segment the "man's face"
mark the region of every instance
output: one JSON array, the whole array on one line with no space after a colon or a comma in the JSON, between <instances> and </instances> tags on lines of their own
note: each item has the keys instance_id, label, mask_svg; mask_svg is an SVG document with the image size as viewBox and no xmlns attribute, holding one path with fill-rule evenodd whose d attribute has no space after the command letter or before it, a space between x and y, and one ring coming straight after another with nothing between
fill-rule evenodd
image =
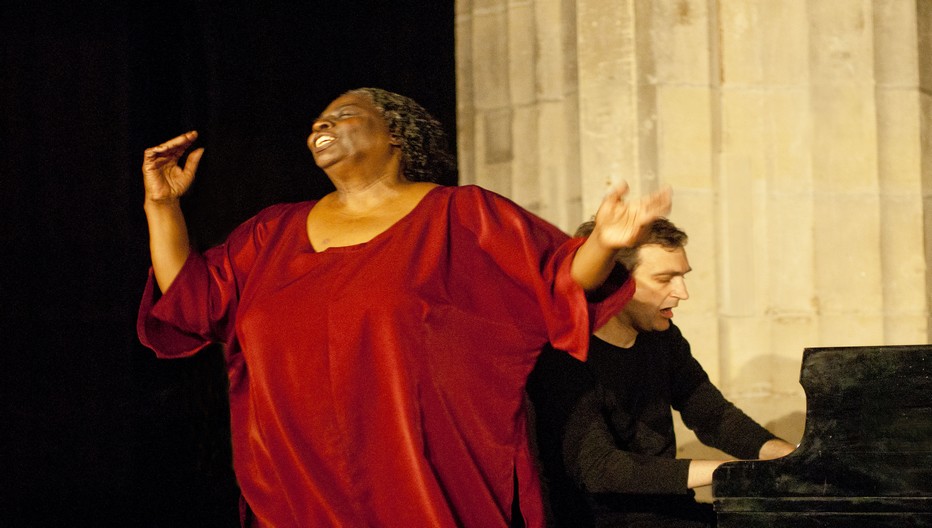
<instances>
[{"instance_id":1,"label":"man's face","mask_svg":"<svg viewBox=\"0 0 932 528\"><path fill-rule=\"evenodd\" d=\"M629 326L638 332L662 331L670 328L670 321L673 317L673 308L677 307L679 302L688 299L688 293L685 282L685 274L691 271L684 248L668 249L656 244L647 244L638 249L638 263L632 274L636 287L636 291L632 299L616 317L623 324Z\"/></svg>"}]
</instances>

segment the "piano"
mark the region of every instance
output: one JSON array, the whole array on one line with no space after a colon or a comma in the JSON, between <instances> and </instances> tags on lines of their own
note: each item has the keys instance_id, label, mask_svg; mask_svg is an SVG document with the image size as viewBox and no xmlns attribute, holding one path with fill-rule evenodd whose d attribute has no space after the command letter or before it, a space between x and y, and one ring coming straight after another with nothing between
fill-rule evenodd
<instances>
[{"instance_id":1,"label":"piano","mask_svg":"<svg viewBox=\"0 0 932 528\"><path fill-rule=\"evenodd\" d=\"M804 349L800 379L807 398L806 422L801 442L795 451L783 458L767 461L736 461L721 465L713 475L712 494L719 528L836 528L932 527L932 345L813 348Z\"/></svg>"}]
</instances>

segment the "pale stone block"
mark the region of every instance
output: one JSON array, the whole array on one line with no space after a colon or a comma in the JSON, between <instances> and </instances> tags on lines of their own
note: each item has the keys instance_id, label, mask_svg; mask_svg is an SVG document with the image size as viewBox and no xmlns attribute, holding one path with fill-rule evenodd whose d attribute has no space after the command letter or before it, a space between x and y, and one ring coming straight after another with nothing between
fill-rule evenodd
<instances>
[{"instance_id":1,"label":"pale stone block","mask_svg":"<svg viewBox=\"0 0 932 528\"><path fill-rule=\"evenodd\" d=\"M674 321L690 344L692 354L703 367L708 374L713 383L717 384L721 376L721 365L720 361L721 353L719 344L718 327L716 314L712 313L702 314L688 314L683 310L675 310L676 317ZM689 304L688 301L680 305L685 306Z\"/></svg>"},{"instance_id":2,"label":"pale stone block","mask_svg":"<svg viewBox=\"0 0 932 528\"><path fill-rule=\"evenodd\" d=\"M932 284L932 99L929 95L923 94L922 99L923 115L921 125L922 133L920 137L924 138L922 150L922 184L924 240L924 255L926 266L926 305L932 311L932 288L928 287ZM932 335L932 321L927 331Z\"/></svg>"},{"instance_id":3,"label":"pale stone block","mask_svg":"<svg viewBox=\"0 0 932 528\"><path fill-rule=\"evenodd\" d=\"M559 142L563 146L561 162L566 177L553 179L551 201L563 200L564 205L565 217L559 219L557 224L570 232L574 232L582 220L594 215L594 211L590 212L583 209L582 197L584 192L582 174L580 153L579 116L579 103L578 98L575 93L567 95L559 104L560 113L563 117L565 140ZM544 103L544 109L550 109L551 103Z\"/></svg>"},{"instance_id":4,"label":"pale stone block","mask_svg":"<svg viewBox=\"0 0 932 528\"><path fill-rule=\"evenodd\" d=\"M513 151L512 108L503 108L487 111L483 113L484 125L484 151L485 155L484 162L488 164L507 162L513 160Z\"/></svg>"},{"instance_id":5,"label":"pale stone block","mask_svg":"<svg viewBox=\"0 0 932 528\"><path fill-rule=\"evenodd\" d=\"M485 112L480 111L476 111L474 123L475 130L473 146L474 150L472 157L474 169L471 174L465 175L461 175L459 184L474 184L484 186L489 181L488 168L488 164L486 161L486 142ZM471 179L464 179L464 176L469 176Z\"/></svg>"},{"instance_id":6,"label":"pale stone block","mask_svg":"<svg viewBox=\"0 0 932 528\"><path fill-rule=\"evenodd\" d=\"M925 249L924 253L926 265L926 273L925 277L926 283L926 305L929 310L932 310L932 288L928 287L932 284L932 197L926 189L923 200L924 245ZM932 325L928 330L932 335Z\"/></svg>"},{"instance_id":7,"label":"pale stone block","mask_svg":"<svg viewBox=\"0 0 932 528\"><path fill-rule=\"evenodd\" d=\"M775 1L743 0L758 12L756 31L760 33L761 48L758 60L763 69L762 82L771 89L790 87L801 87L809 82L809 43L807 11L809 0L785 0ZM738 42L739 47L745 43Z\"/></svg>"},{"instance_id":8,"label":"pale stone block","mask_svg":"<svg viewBox=\"0 0 932 528\"><path fill-rule=\"evenodd\" d=\"M813 273L814 251L811 231L804 227L813 225L817 213L813 209L813 198L811 192L800 191L793 193L770 193L767 197L766 215L768 223L765 239L766 254L769 263L768 284L768 312L779 315L789 314L793 315L814 314L816 310Z\"/></svg>"},{"instance_id":9,"label":"pale stone block","mask_svg":"<svg viewBox=\"0 0 932 528\"><path fill-rule=\"evenodd\" d=\"M813 175L818 190L830 192L877 192L877 145L876 124L877 120L873 85L847 85L817 85L812 88L813 151L815 155L813 162Z\"/></svg>"},{"instance_id":10,"label":"pale stone block","mask_svg":"<svg viewBox=\"0 0 932 528\"><path fill-rule=\"evenodd\" d=\"M776 316L771 319L769 339L774 360L773 367L773 384L776 391L785 392L794 386L799 377L803 351L807 348L819 345L819 336L817 314L794 316Z\"/></svg>"},{"instance_id":11,"label":"pale stone block","mask_svg":"<svg viewBox=\"0 0 932 528\"><path fill-rule=\"evenodd\" d=\"M787 387L788 392L781 392L765 396L745 397L737 394L731 401L757 422L776 435L794 444L798 444L803 435L805 424L806 401L805 392L796 380L793 387Z\"/></svg>"},{"instance_id":12,"label":"pale stone block","mask_svg":"<svg viewBox=\"0 0 932 528\"><path fill-rule=\"evenodd\" d=\"M898 0L874 0L873 7L875 62L875 77L879 86L890 85L900 87L914 87L918 85L919 70L918 66L917 29L917 7L915 3Z\"/></svg>"},{"instance_id":13,"label":"pale stone block","mask_svg":"<svg viewBox=\"0 0 932 528\"><path fill-rule=\"evenodd\" d=\"M454 0L454 15L456 19L460 19L467 16L471 16L472 6L472 0Z\"/></svg>"},{"instance_id":14,"label":"pale stone block","mask_svg":"<svg viewBox=\"0 0 932 528\"><path fill-rule=\"evenodd\" d=\"M577 46L579 53L579 72L588 78L610 84L625 83L633 80L631 67L636 59L634 16L630 0L577 0Z\"/></svg>"},{"instance_id":15,"label":"pale stone block","mask_svg":"<svg viewBox=\"0 0 932 528\"><path fill-rule=\"evenodd\" d=\"M682 304L682 312L690 317L694 314L718 314L718 252L716 240L716 196L709 188L690 188L674 187L673 210L669 219L686 233L689 238L685 249L692 271L685 277L690 298Z\"/></svg>"},{"instance_id":16,"label":"pale stone block","mask_svg":"<svg viewBox=\"0 0 932 528\"><path fill-rule=\"evenodd\" d=\"M806 0L783 0L776 2L762 2L758 0L736 0L719 3L718 24L720 29L721 63L720 82L724 85L748 86L753 85L778 86L797 86L807 82L809 61Z\"/></svg>"},{"instance_id":17,"label":"pale stone block","mask_svg":"<svg viewBox=\"0 0 932 528\"><path fill-rule=\"evenodd\" d=\"M609 183L623 179L633 183L642 172L639 163L639 102L654 100L639 98L637 93L638 57L635 42L634 14L631 1L601 0L578 0L576 10L577 17L580 144L580 163L583 183L582 208L585 212L596 210Z\"/></svg>"},{"instance_id":18,"label":"pale stone block","mask_svg":"<svg viewBox=\"0 0 932 528\"><path fill-rule=\"evenodd\" d=\"M455 39L454 45L456 68L456 100L458 112L467 109L474 109L474 74L473 70L474 66L473 54L474 54L472 15L457 15L454 23Z\"/></svg>"},{"instance_id":19,"label":"pale stone block","mask_svg":"<svg viewBox=\"0 0 932 528\"><path fill-rule=\"evenodd\" d=\"M582 203L581 196L577 195L574 197L570 197L565 200L565 208L567 220L556 223L557 226L563 229L569 234L574 234L580 222L574 219L582 218Z\"/></svg>"},{"instance_id":20,"label":"pale stone block","mask_svg":"<svg viewBox=\"0 0 932 528\"><path fill-rule=\"evenodd\" d=\"M727 316L750 316L761 313L764 307L764 300L758 278L768 276L760 269L767 264L758 250L762 245L756 242L764 238L756 233L761 228L757 224L766 217L757 214L762 208L759 198L759 182L755 182L749 172L747 159L742 157L722 155L718 192L720 222L718 236L719 245L720 313Z\"/></svg>"},{"instance_id":21,"label":"pale stone block","mask_svg":"<svg viewBox=\"0 0 932 528\"><path fill-rule=\"evenodd\" d=\"M537 31L533 5L528 2L513 2L508 4L507 17L508 45L509 80L511 95L511 103L515 105L523 105L532 104L536 99L536 86L537 82L536 69L538 63L536 53L536 41L535 36Z\"/></svg>"},{"instance_id":22,"label":"pale stone block","mask_svg":"<svg viewBox=\"0 0 932 528\"><path fill-rule=\"evenodd\" d=\"M537 21L536 46L538 58L535 65L537 69L537 96L544 100L556 100L577 91L575 2L563 1L534 2L534 16Z\"/></svg>"},{"instance_id":23,"label":"pale stone block","mask_svg":"<svg viewBox=\"0 0 932 528\"><path fill-rule=\"evenodd\" d=\"M658 154L659 178L676 187L710 187L712 183L712 148L710 102L711 95L708 87L696 86L659 86L657 90L657 109L659 126L658 135Z\"/></svg>"},{"instance_id":24,"label":"pale stone block","mask_svg":"<svg viewBox=\"0 0 932 528\"><path fill-rule=\"evenodd\" d=\"M455 32L456 88L457 93L456 102L456 138L458 173L458 184L475 183L475 155L476 115L473 90L473 60L472 19L469 9L470 1L458 0L455 7L456 11L454 28Z\"/></svg>"},{"instance_id":25,"label":"pale stone block","mask_svg":"<svg viewBox=\"0 0 932 528\"><path fill-rule=\"evenodd\" d=\"M513 159L512 166L512 188L509 195L515 202L538 215L542 215L543 204L539 165L541 160L538 145L538 131L539 123L537 106L520 106L514 108L512 126Z\"/></svg>"},{"instance_id":26,"label":"pale stone block","mask_svg":"<svg viewBox=\"0 0 932 528\"><path fill-rule=\"evenodd\" d=\"M510 103L508 44L507 17L505 11L501 9L472 15L472 38L473 76L475 85L473 103L478 110L507 107Z\"/></svg>"},{"instance_id":27,"label":"pale stone block","mask_svg":"<svg viewBox=\"0 0 932 528\"><path fill-rule=\"evenodd\" d=\"M926 275L928 268L923 249L925 230L923 219L922 201L917 192L913 194L883 195L881 199L881 249L880 253L883 267L883 279L884 313L891 315L927 315L929 310L926 300L928 287L926 283Z\"/></svg>"},{"instance_id":28,"label":"pale stone block","mask_svg":"<svg viewBox=\"0 0 932 528\"><path fill-rule=\"evenodd\" d=\"M499 12L504 10L508 4L508 0L471 0L472 6L472 11L474 15L485 14L490 11L494 11Z\"/></svg>"},{"instance_id":29,"label":"pale stone block","mask_svg":"<svg viewBox=\"0 0 932 528\"><path fill-rule=\"evenodd\" d=\"M761 59L763 55L763 30L768 27L769 21L761 21L761 2L752 0L736 0L719 3L718 21L719 29L721 64L720 63L719 82L723 85L747 85L760 83L764 76L763 71L765 65Z\"/></svg>"},{"instance_id":30,"label":"pale stone block","mask_svg":"<svg viewBox=\"0 0 932 528\"><path fill-rule=\"evenodd\" d=\"M512 187L512 169L510 164L506 163L494 164L485 165L482 169L478 171L476 184L482 187L507 197L509 197Z\"/></svg>"},{"instance_id":31,"label":"pale stone block","mask_svg":"<svg viewBox=\"0 0 932 528\"><path fill-rule=\"evenodd\" d=\"M457 111L457 133L456 144L457 148L458 184L475 183L476 163L475 155L476 151L476 130L475 123L476 117L473 110L470 106L469 108L462 108Z\"/></svg>"},{"instance_id":32,"label":"pale stone block","mask_svg":"<svg viewBox=\"0 0 932 528\"><path fill-rule=\"evenodd\" d=\"M904 345L927 344L932 340L932 336L929 331L930 319L929 315L894 315L885 316L884 321L884 344L889 345Z\"/></svg>"},{"instance_id":33,"label":"pale stone block","mask_svg":"<svg viewBox=\"0 0 932 528\"><path fill-rule=\"evenodd\" d=\"M638 84L637 89L637 97L632 114L634 120L632 124L637 128L635 133L632 137L636 138L636 150L632 152L636 156L633 161L633 165L627 174L621 175L631 183L633 189L640 193L656 189L659 184L659 156L660 118L658 104L657 86L652 84Z\"/></svg>"},{"instance_id":34,"label":"pale stone block","mask_svg":"<svg viewBox=\"0 0 932 528\"><path fill-rule=\"evenodd\" d=\"M932 194L932 85L929 92L920 93L920 106L921 112L920 116L921 166L921 185L923 192L923 197Z\"/></svg>"},{"instance_id":35,"label":"pale stone block","mask_svg":"<svg viewBox=\"0 0 932 528\"><path fill-rule=\"evenodd\" d=\"M476 109L474 112L474 119L472 123L474 130L473 152L471 157L473 164L473 170L471 174L461 175L459 184L473 184L482 185L482 181L488 180L487 171L488 166L486 148L487 144L486 135L486 112ZM464 179L464 176L468 176L472 179Z\"/></svg>"},{"instance_id":36,"label":"pale stone block","mask_svg":"<svg viewBox=\"0 0 932 528\"><path fill-rule=\"evenodd\" d=\"M764 93L759 90L754 90L730 88L724 88L720 91L721 119L721 150L730 155L740 155L749 163L754 162L754 174L761 174L762 167L761 162L763 153L768 149L764 141L765 136L764 131L765 121L762 116L767 115L766 100Z\"/></svg>"},{"instance_id":37,"label":"pale stone block","mask_svg":"<svg viewBox=\"0 0 932 528\"><path fill-rule=\"evenodd\" d=\"M822 314L819 323L819 346L829 347L850 346L876 346L885 344L884 335L884 317L879 314L871 315L853 314Z\"/></svg>"},{"instance_id":38,"label":"pale stone block","mask_svg":"<svg viewBox=\"0 0 932 528\"><path fill-rule=\"evenodd\" d=\"M857 82L872 85L874 71L873 28L871 3L862 0L809 1L809 18L811 79L815 82Z\"/></svg>"},{"instance_id":39,"label":"pale stone block","mask_svg":"<svg viewBox=\"0 0 932 528\"><path fill-rule=\"evenodd\" d=\"M919 84L927 94L932 92L932 1L926 0L918 0L917 5L917 50L919 69Z\"/></svg>"},{"instance_id":40,"label":"pale stone block","mask_svg":"<svg viewBox=\"0 0 932 528\"><path fill-rule=\"evenodd\" d=\"M709 38L708 2L701 0L680 0L676 2L659 2L647 0L639 0L636 5L637 10L647 13L648 25L644 29L646 37L651 39L651 49L653 53L654 77L653 82L657 84L677 84L708 85L710 71L708 50L710 45ZM639 13L639 23L642 18Z\"/></svg>"},{"instance_id":41,"label":"pale stone block","mask_svg":"<svg viewBox=\"0 0 932 528\"><path fill-rule=\"evenodd\" d=\"M920 102L918 92L914 89L878 89L876 93L878 138L878 169L882 192L916 192L919 187L921 166L920 117Z\"/></svg>"},{"instance_id":42,"label":"pale stone block","mask_svg":"<svg viewBox=\"0 0 932 528\"><path fill-rule=\"evenodd\" d=\"M772 89L762 94L763 106L762 125L764 157L763 164L767 180L767 184L769 192L797 193L812 187L812 134L810 101L807 88L788 87L784 89Z\"/></svg>"},{"instance_id":43,"label":"pale stone block","mask_svg":"<svg viewBox=\"0 0 932 528\"><path fill-rule=\"evenodd\" d=\"M581 221L579 211L581 187L579 169L579 140L576 105L574 99L543 101L538 105L540 114L539 129L537 135L537 150L541 160L539 167L539 181L543 189L542 193L544 218L571 234Z\"/></svg>"},{"instance_id":44,"label":"pale stone block","mask_svg":"<svg viewBox=\"0 0 932 528\"><path fill-rule=\"evenodd\" d=\"M766 318L758 316L740 317L734 317L719 315L719 339L721 354L720 363L721 372L719 382L722 391L745 390L747 386L757 383L757 379L744 379L744 365L752 358L760 355L769 353L769 322Z\"/></svg>"},{"instance_id":45,"label":"pale stone block","mask_svg":"<svg viewBox=\"0 0 932 528\"><path fill-rule=\"evenodd\" d=\"M729 359L734 365L732 372L732 380L728 386L727 394L736 400L740 399L749 400L768 397L778 392L778 387L789 387L793 381L793 375L799 371L799 363L782 357L768 354L764 349L758 349L741 350L742 355L735 355ZM769 343L769 334L757 336L758 342Z\"/></svg>"},{"instance_id":46,"label":"pale stone block","mask_svg":"<svg viewBox=\"0 0 932 528\"><path fill-rule=\"evenodd\" d=\"M579 106L580 122L579 129L582 178L584 190L583 205L586 211L596 211L607 186L611 183L626 179L634 187L640 173L638 162L639 137L636 122L636 109L633 93L622 88L612 88L608 86L594 86L581 89Z\"/></svg>"},{"instance_id":47,"label":"pale stone block","mask_svg":"<svg viewBox=\"0 0 932 528\"><path fill-rule=\"evenodd\" d=\"M815 290L819 312L824 316L839 314L877 314L882 306L882 276L880 254L880 206L878 196L871 194L819 194L815 196L814 244L816 285Z\"/></svg>"}]
</instances>

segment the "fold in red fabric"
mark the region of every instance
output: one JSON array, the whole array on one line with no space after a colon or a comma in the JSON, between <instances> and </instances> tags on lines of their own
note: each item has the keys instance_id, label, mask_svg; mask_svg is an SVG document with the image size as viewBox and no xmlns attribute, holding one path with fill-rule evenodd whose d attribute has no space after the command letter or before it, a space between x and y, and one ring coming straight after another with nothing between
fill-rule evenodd
<instances>
[{"instance_id":1,"label":"fold in red fabric","mask_svg":"<svg viewBox=\"0 0 932 528\"><path fill-rule=\"evenodd\" d=\"M224 244L190 257L171 287L159 298L151 273L138 315L140 340L163 358L190 356L211 342L225 343L235 472L255 526L335 526L478 527L509 526L516 474L522 512L529 527L543 526L539 482L528 447L524 403L525 381L546 341L583 359L591 331L616 313L634 292L631 280L597 303L590 302L568 274L572 258L581 243L499 195L471 186L433 188L409 214L367 243L316 252L309 242L305 223L314 201L269 207L236 229Z\"/></svg>"}]
</instances>

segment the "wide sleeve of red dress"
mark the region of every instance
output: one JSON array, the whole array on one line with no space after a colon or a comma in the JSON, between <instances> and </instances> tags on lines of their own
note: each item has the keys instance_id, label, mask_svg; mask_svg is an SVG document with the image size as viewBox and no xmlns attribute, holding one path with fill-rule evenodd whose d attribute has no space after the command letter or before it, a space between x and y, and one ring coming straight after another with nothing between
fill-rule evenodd
<instances>
[{"instance_id":1,"label":"wide sleeve of red dress","mask_svg":"<svg viewBox=\"0 0 932 528\"><path fill-rule=\"evenodd\" d=\"M634 284L619 267L600 290L588 296L572 279L570 271L574 255L586 239L580 237L570 238L556 227L521 208L508 199L474 186L461 187L452 209L457 218L451 223L472 231L481 248L512 280L519 281L527 291L533 295L540 308L540 316L547 329L547 340L556 348L567 352L579 359L585 360L590 334L616 314L630 299L634 292Z\"/></svg>"},{"instance_id":2,"label":"wide sleeve of red dress","mask_svg":"<svg viewBox=\"0 0 932 528\"><path fill-rule=\"evenodd\" d=\"M154 351L157 356L165 358L191 356L212 342L229 343L232 338L236 310L242 285L247 279L262 241L261 232L262 218L273 218L280 206L272 206L236 228L224 243L203 253L192 251L172 285L163 294L159 291L151 267L137 317L137 333L142 343Z\"/></svg>"}]
</instances>

